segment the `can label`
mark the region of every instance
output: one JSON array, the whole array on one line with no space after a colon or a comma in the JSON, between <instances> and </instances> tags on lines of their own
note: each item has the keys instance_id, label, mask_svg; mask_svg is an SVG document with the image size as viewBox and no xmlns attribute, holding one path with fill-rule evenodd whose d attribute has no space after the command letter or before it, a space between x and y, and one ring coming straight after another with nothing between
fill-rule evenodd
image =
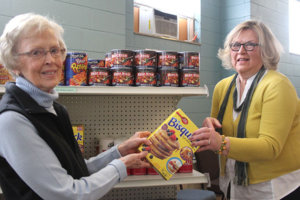
<instances>
[{"instance_id":1,"label":"can label","mask_svg":"<svg viewBox=\"0 0 300 200\"><path fill-rule=\"evenodd\" d=\"M156 84L156 77L154 72L137 72L136 79L136 85L139 86L155 86Z\"/></svg>"},{"instance_id":2,"label":"can label","mask_svg":"<svg viewBox=\"0 0 300 200\"><path fill-rule=\"evenodd\" d=\"M89 85L109 85L110 83L109 76L109 72L107 71L91 71L89 77Z\"/></svg>"},{"instance_id":3,"label":"can label","mask_svg":"<svg viewBox=\"0 0 300 200\"><path fill-rule=\"evenodd\" d=\"M158 67L159 66L165 66L174 67L178 67L178 56L173 54L161 54L163 55L159 55Z\"/></svg>"},{"instance_id":4,"label":"can label","mask_svg":"<svg viewBox=\"0 0 300 200\"><path fill-rule=\"evenodd\" d=\"M66 71L66 85L75 86L83 86L87 85L87 73L88 61L86 53L68 53L66 60L66 67L65 65Z\"/></svg>"},{"instance_id":5,"label":"can label","mask_svg":"<svg viewBox=\"0 0 300 200\"><path fill-rule=\"evenodd\" d=\"M133 84L133 77L131 72L113 72L112 79L112 85L117 86L128 86Z\"/></svg>"},{"instance_id":6,"label":"can label","mask_svg":"<svg viewBox=\"0 0 300 200\"><path fill-rule=\"evenodd\" d=\"M200 84L199 78L199 74L197 73L184 73L182 77L182 86L199 86Z\"/></svg>"}]
</instances>

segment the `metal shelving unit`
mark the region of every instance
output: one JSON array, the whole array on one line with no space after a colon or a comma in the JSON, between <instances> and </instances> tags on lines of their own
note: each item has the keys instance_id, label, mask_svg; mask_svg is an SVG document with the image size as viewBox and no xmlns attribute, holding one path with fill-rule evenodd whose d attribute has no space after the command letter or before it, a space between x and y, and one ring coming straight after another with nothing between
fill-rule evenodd
<instances>
[{"instance_id":1,"label":"metal shelving unit","mask_svg":"<svg viewBox=\"0 0 300 200\"><path fill-rule=\"evenodd\" d=\"M96 155L97 141L107 137L115 138L124 137L129 137L138 131L145 130L154 131L177 107L178 102L182 97L195 96L209 96L207 87L121 87L105 86L101 87L83 86L59 86L54 88L59 92L60 96L58 100L61 104L65 105L68 110L72 124L84 124L84 156L87 158ZM145 199L172 199L176 194L176 185L181 184L199 184L207 182L206 176L194 170L193 173L185 174L176 174L168 181L163 180L159 175L129 176L122 182L115 186L115 188L102 198L106 200L115 199L128 199L132 200ZM0 98L5 91L4 86L0 86Z\"/></svg>"}]
</instances>

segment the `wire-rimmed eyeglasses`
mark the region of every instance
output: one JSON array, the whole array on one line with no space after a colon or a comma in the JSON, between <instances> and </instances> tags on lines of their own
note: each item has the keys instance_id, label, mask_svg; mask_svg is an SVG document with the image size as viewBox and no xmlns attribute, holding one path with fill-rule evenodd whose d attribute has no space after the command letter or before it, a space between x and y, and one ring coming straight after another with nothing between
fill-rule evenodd
<instances>
[{"instance_id":1,"label":"wire-rimmed eyeglasses","mask_svg":"<svg viewBox=\"0 0 300 200\"><path fill-rule=\"evenodd\" d=\"M66 50L58 47L53 47L48 50L41 48L34 49L28 52L20 53L17 54L17 56L21 56L25 55L34 59L39 59L43 58L47 55L48 51L52 57L55 58L62 57L62 56Z\"/></svg>"},{"instance_id":2,"label":"wire-rimmed eyeglasses","mask_svg":"<svg viewBox=\"0 0 300 200\"><path fill-rule=\"evenodd\" d=\"M232 43L229 45L232 51L239 51L241 47L242 45L246 51L253 51L256 46L260 46L259 45L258 43L248 42L244 43L234 42L236 43Z\"/></svg>"}]
</instances>

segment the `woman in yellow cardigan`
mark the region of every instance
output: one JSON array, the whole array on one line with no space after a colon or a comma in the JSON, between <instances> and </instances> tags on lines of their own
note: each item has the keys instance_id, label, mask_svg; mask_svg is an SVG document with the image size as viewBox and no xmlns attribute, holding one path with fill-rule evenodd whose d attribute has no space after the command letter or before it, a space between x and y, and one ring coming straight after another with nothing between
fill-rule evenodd
<instances>
[{"instance_id":1,"label":"woman in yellow cardigan","mask_svg":"<svg viewBox=\"0 0 300 200\"><path fill-rule=\"evenodd\" d=\"M300 194L300 112L300 103L295 89L286 76L276 71L282 49L281 45L269 28L259 21L249 20L238 25L228 34L224 43L224 48L219 50L218 56L222 61L224 68L234 69L237 73L220 81L216 86L214 90L212 102L211 117L206 118L203 123L203 127L197 130L191 138L192 144L196 146L200 146L199 151L210 150L220 154L220 189L231 199L298 199Z\"/></svg>"}]
</instances>

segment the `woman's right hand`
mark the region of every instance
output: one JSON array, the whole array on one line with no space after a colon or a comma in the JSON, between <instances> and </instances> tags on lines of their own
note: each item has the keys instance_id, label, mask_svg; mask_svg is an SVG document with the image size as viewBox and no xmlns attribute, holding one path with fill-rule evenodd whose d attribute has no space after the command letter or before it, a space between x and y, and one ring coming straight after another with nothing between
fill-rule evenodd
<instances>
[{"instance_id":1,"label":"woman's right hand","mask_svg":"<svg viewBox=\"0 0 300 200\"><path fill-rule=\"evenodd\" d=\"M145 158L148 153L147 151L141 151L143 152L129 154L125 156L120 158L120 160L124 163L127 168L138 168L151 167L151 165L147 162Z\"/></svg>"},{"instance_id":2,"label":"woman's right hand","mask_svg":"<svg viewBox=\"0 0 300 200\"><path fill-rule=\"evenodd\" d=\"M215 128L221 128L222 126L218 119L211 117L207 117L203 122L202 126L205 127L217 129Z\"/></svg>"}]
</instances>

